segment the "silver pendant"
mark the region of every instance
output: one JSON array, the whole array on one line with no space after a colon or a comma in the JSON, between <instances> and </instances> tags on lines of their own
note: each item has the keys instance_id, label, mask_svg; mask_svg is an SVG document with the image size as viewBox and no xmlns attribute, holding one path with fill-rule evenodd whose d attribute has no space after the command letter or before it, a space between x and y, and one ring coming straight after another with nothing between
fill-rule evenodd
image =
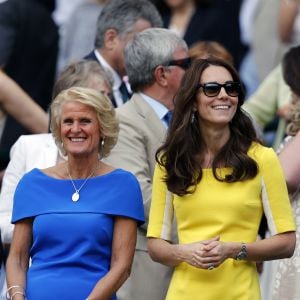
<instances>
[{"instance_id":1,"label":"silver pendant","mask_svg":"<svg viewBox=\"0 0 300 300\"><path fill-rule=\"evenodd\" d=\"M77 202L79 200L80 196L78 192L76 190L76 192L72 194L72 200L73 202Z\"/></svg>"}]
</instances>

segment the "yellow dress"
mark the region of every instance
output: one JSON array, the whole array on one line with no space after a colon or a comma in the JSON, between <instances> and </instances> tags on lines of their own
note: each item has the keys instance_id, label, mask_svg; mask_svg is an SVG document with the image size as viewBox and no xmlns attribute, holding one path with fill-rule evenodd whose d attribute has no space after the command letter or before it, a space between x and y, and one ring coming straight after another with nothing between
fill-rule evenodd
<instances>
[{"instance_id":1,"label":"yellow dress","mask_svg":"<svg viewBox=\"0 0 300 300\"><path fill-rule=\"evenodd\" d=\"M221 241L252 242L256 240L263 211L267 218L270 231L272 235L279 233L295 230L295 225L288 197L287 189L281 168L277 157L273 150L262 146L258 144L254 144L249 151L248 155L257 161L259 172L255 178L243 182L229 183L220 182L215 179L211 169L203 169L203 176L194 194L181 197L169 193L163 180L164 172L160 167L156 166L153 185L153 194L147 236L171 240L171 226L174 215L176 219L179 244L190 243L220 236ZM233 259L227 259L222 265L213 270L198 269L186 263L181 263L176 267L171 281L166 300L190 300L194 299L207 300L255 300L260 299L259 283L255 263L246 261L237 261ZM224 173L229 172L229 169L224 168L217 171Z\"/></svg>"}]
</instances>

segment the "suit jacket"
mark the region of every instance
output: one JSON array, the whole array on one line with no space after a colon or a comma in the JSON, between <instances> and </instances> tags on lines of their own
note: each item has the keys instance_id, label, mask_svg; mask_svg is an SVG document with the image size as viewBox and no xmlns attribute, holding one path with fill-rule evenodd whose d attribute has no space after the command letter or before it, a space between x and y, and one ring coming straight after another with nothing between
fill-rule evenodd
<instances>
[{"instance_id":1,"label":"suit jacket","mask_svg":"<svg viewBox=\"0 0 300 300\"><path fill-rule=\"evenodd\" d=\"M51 134L36 134L32 135L24 135L19 138L13 146L10 153L11 159L4 174L0 197L0 225L2 240L6 243L11 243L13 226L11 223L10 225L14 193L17 185L22 176L34 168L39 168L41 169L53 166L56 164L58 156L58 150Z\"/></svg>"},{"instance_id":2,"label":"suit jacket","mask_svg":"<svg viewBox=\"0 0 300 300\"><path fill-rule=\"evenodd\" d=\"M166 294L172 274L172 268L151 261L147 251L147 240L146 235L152 191L152 178L154 173L155 163L155 153L159 146L163 143L166 133L166 128L155 112L143 98L137 94L133 94L132 98L127 102L116 110L120 121L120 131L118 141L106 161L107 162L117 168L122 168L131 172L136 176L140 184L142 190L145 216L146 221L143 227L138 228L136 251L132 267L131 275L118 292L117 295L119 300L161 300L165 299Z\"/></svg>"},{"instance_id":3,"label":"suit jacket","mask_svg":"<svg viewBox=\"0 0 300 300\"><path fill-rule=\"evenodd\" d=\"M166 129L163 124L154 111L144 99L139 94L134 94L132 99L116 110L120 121L120 131L118 141L106 161L117 168L122 168L131 172L136 176L140 184L142 190L144 206L145 218L146 222L138 231L137 249L147 250L146 241L146 232L148 221L152 189L152 178L154 173L155 161L155 153L159 146L163 143L166 133Z\"/></svg>"},{"instance_id":4,"label":"suit jacket","mask_svg":"<svg viewBox=\"0 0 300 300\"><path fill-rule=\"evenodd\" d=\"M89 54L84 57L84 59L91 60L93 60L99 62L94 52L94 49L93 51L89 53Z\"/></svg>"}]
</instances>

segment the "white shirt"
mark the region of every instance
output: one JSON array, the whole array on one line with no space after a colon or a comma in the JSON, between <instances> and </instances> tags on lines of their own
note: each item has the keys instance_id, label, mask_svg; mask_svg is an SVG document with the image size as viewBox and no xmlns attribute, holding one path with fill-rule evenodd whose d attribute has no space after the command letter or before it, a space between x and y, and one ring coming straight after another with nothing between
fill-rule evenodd
<instances>
[{"instance_id":1,"label":"white shirt","mask_svg":"<svg viewBox=\"0 0 300 300\"><path fill-rule=\"evenodd\" d=\"M139 94L151 107L155 112L159 118L163 123L166 128L168 128L168 124L163 120L164 116L168 113L169 110L162 104L153 98L143 93L139 93Z\"/></svg>"},{"instance_id":2,"label":"white shirt","mask_svg":"<svg viewBox=\"0 0 300 300\"><path fill-rule=\"evenodd\" d=\"M123 100L122 95L119 90L120 87L122 83L122 80L118 74L108 63L99 52L96 48L94 51L94 53L101 66L103 66L104 69L112 74L113 80L113 93L116 103L116 104L118 107L122 105L123 104Z\"/></svg>"}]
</instances>

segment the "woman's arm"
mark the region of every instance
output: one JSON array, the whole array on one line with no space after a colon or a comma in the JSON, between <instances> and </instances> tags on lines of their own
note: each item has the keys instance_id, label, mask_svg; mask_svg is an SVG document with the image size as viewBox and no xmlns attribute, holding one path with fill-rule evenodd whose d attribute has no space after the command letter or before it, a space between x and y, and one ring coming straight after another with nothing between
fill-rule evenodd
<instances>
[{"instance_id":1,"label":"woman's arm","mask_svg":"<svg viewBox=\"0 0 300 300\"><path fill-rule=\"evenodd\" d=\"M291 142L286 145L282 150L279 155L279 159L282 167L289 191L290 192L295 192L298 187L299 187L300 183L300 157L299 153L300 145L300 132L298 132Z\"/></svg>"},{"instance_id":2,"label":"woman's arm","mask_svg":"<svg viewBox=\"0 0 300 300\"><path fill-rule=\"evenodd\" d=\"M96 285L88 297L89 300L93 300L102 299L100 300L110 299L113 294L117 291L129 276L130 274L135 248L136 242L137 228L137 224L134 220L122 217L116 217L115 220L112 249L111 267L107 275L102 278Z\"/></svg>"},{"instance_id":3,"label":"woman's arm","mask_svg":"<svg viewBox=\"0 0 300 300\"><path fill-rule=\"evenodd\" d=\"M218 237L207 241L206 241L182 245L173 245L168 242L161 239L151 238L148 241L148 248L150 256L154 261L171 266L176 266L182 262L185 262L195 267L207 269L211 266L218 267L227 259L235 259L240 251L244 243L240 242L221 242ZM263 240L245 244L247 256L246 256L245 260L252 261L263 261L291 257L294 251L296 238L295 237L295 232L289 232L285 233L282 233Z\"/></svg>"},{"instance_id":4,"label":"woman's arm","mask_svg":"<svg viewBox=\"0 0 300 300\"><path fill-rule=\"evenodd\" d=\"M25 127L33 133L44 133L48 132L48 128L49 118L47 113L35 102L10 78L0 69L0 104L3 109Z\"/></svg>"},{"instance_id":5,"label":"woman's arm","mask_svg":"<svg viewBox=\"0 0 300 300\"><path fill-rule=\"evenodd\" d=\"M24 142L24 136L21 136L12 147L10 153L10 161L5 171L2 183L0 195L0 226L2 241L7 244L11 244L14 225L10 223L11 218L12 214L13 203L13 199L17 184L25 173L26 171L26 158L28 154L25 149Z\"/></svg>"},{"instance_id":6,"label":"woman's arm","mask_svg":"<svg viewBox=\"0 0 300 300\"><path fill-rule=\"evenodd\" d=\"M278 234L266 239L257 241L252 243L232 242L217 242L217 245L212 245L207 247L207 251L202 253L202 255L199 254L197 258L198 264L213 265L215 268L222 264L225 260L229 258L236 259L238 254L241 250L244 243L246 250L246 256L244 259L248 261L255 261L253 262L278 259L291 257L293 255L296 243L296 236L295 232L286 232L284 233Z\"/></svg>"},{"instance_id":7,"label":"woman's arm","mask_svg":"<svg viewBox=\"0 0 300 300\"><path fill-rule=\"evenodd\" d=\"M219 237L217 237L212 239L203 241L196 242L188 244L172 244L162 239L156 238L148 238L148 245L147 243L149 253L152 259L156 262L162 263L162 264L175 267L181 263L184 262L196 267L207 268L209 265L203 260L198 258L204 256L208 245L215 245L219 241Z\"/></svg>"},{"instance_id":8,"label":"woman's arm","mask_svg":"<svg viewBox=\"0 0 300 300\"><path fill-rule=\"evenodd\" d=\"M218 241L215 243L207 246L206 250L203 254L198 256L197 258L201 263L212 264L216 267L222 264L227 258L236 259L238 254L241 250L244 243L246 250L246 255L244 259L248 261L263 261L287 258L292 256L295 248L296 238L295 232L287 232L285 233L278 234L266 239L250 243L234 242L226 242Z\"/></svg>"},{"instance_id":9,"label":"woman's arm","mask_svg":"<svg viewBox=\"0 0 300 300\"><path fill-rule=\"evenodd\" d=\"M17 286L10 289L9 294L11 295L18 291L19 292L25 292L26 284L26 273L28 268L29 262L29 250L31 245L32 239L32 219L25 219L20 221L15 225L12 243L10 249L9 255L6 264L6 271L7 287L9 288L13 286ZM13 300L26 299L22 294L16 294L13 298Z\"/></svg>"},{"instance_id":10,"label":"woman's arm","mask_svg":"<svg viewBox=\"0 0 300 300\"><path fill-rule=\"evenodd\" d=\"M247 249L248 253L248 257L247 260L256 261L261 261L272 260L277 259L288 258L292 256L294 252L296 240L296 236L295 232L286 232L269 237L269 238L246 244Z\"/></svg>"},{"instance_id":11,"label":"woman's arm","mask_svg":"<svg viewBox=\"0 0 300 300\"><path fill-rule=\"evenodd\" d=\"M279 37L281 41L281 42L286 43L292 42L293 31L294 23L298 13L298 6L299 4L294 1L283 0L285 1L280 1L279 20Z\"/></svg>"}]
</instances>

